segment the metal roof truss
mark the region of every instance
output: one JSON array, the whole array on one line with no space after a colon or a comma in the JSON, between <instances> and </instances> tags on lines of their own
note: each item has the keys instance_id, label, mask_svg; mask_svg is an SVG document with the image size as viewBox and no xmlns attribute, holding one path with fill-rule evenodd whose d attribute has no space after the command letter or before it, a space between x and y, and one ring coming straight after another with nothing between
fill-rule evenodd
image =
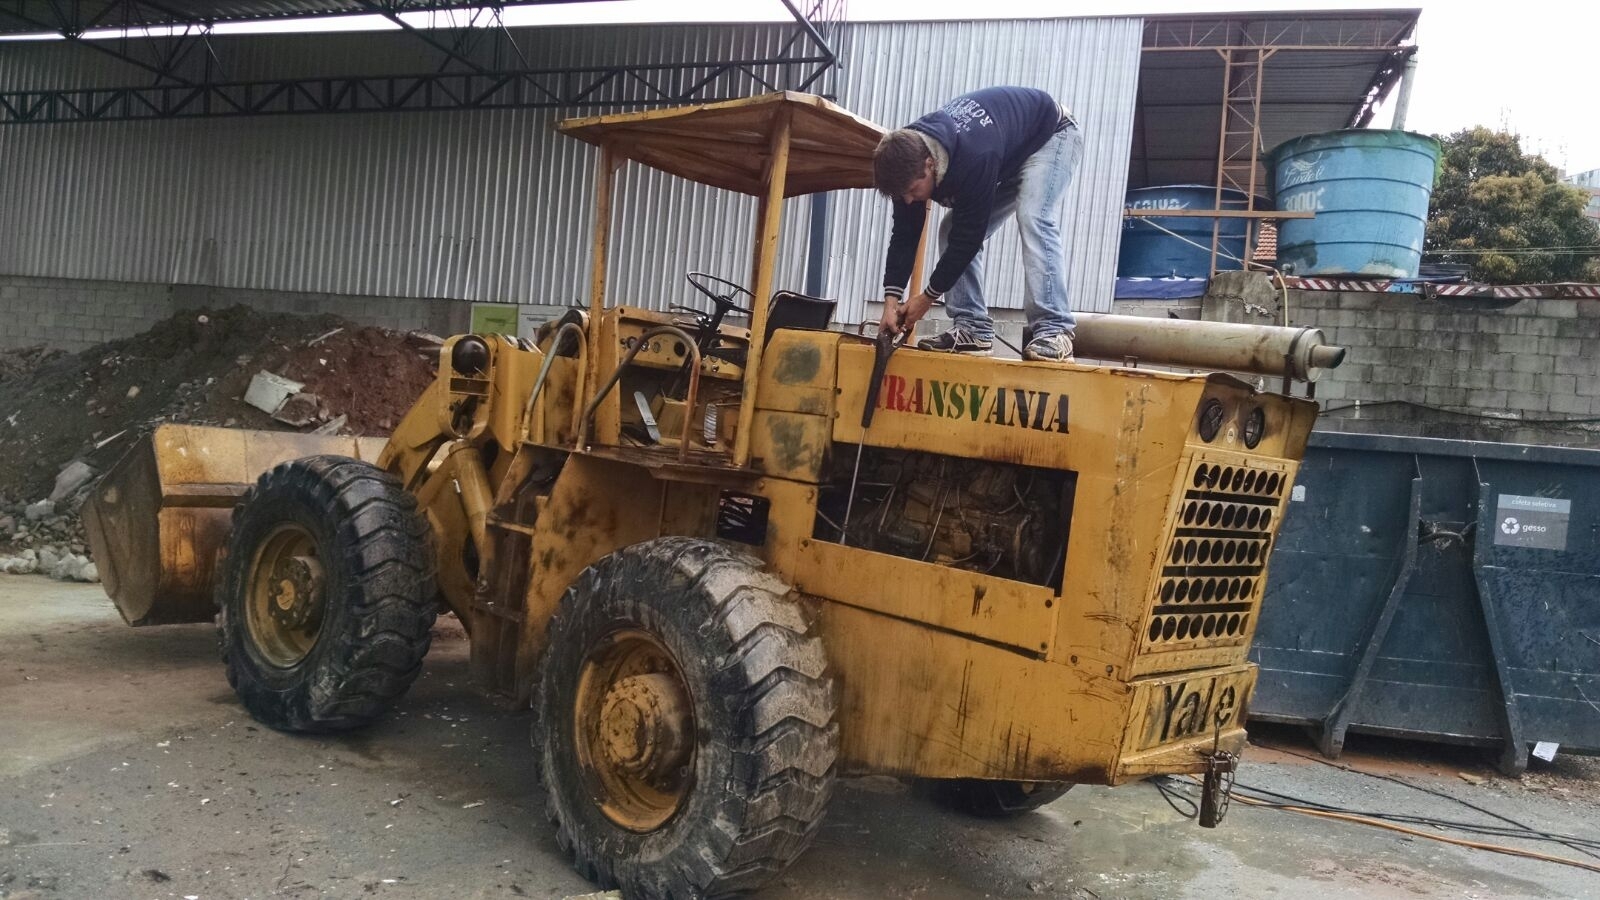
<instances>
[{"instance_id":1,"label":"metal roof truss","mask_svg":"<svg viewBox=\"0 0 1600 900\"><path fill-rule=\"evenodd\" d=\"M0 33L16 33L19 27L56 33L72 44L115 57L152 76L150 83L101 87L0 91L0 125L284 114L518 108L597 109L710 102L754 93L793 90L827 94L818 83L837 61L827 34L844 20L846 0L780 0L796 20L794 31L775 56L588 67L540 67L530 60L502 21L502 6L426 0L262 0L187 10L139 0L0 0ZM389 20L438 54L434 72L232 80L211 31L216 22L374 13ZM402 16L414 12L451 13L452 28L416 28ZM157 29L147 36L85 37L87 31L136 28ZM726 97L725 75L738 75L746 87ZM509 6L578 2L582 0L522 0Z\"/></svg>"}]
</instances>

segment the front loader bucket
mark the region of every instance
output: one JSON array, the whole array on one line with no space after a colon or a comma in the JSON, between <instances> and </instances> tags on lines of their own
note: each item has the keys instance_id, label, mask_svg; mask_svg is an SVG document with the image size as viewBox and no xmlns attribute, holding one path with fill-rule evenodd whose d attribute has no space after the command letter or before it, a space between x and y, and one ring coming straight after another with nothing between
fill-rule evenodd
<instances>
[{"instance_id":1,"label":"front loader bucket","mask_svg":"<svg viewBox=\"0 0 1600 900\"><path fill-rule=\"evenodd\" d=\"M280 463L307 456L334 454L375 461L386 440L180 425L163 425L125 454L97 486L82 511L93 555L106 591L125 620L134 626L212 621L214 614L213 591L216 562L231 529L231 511L260 474Z\"/></svg>"}]
</instances>

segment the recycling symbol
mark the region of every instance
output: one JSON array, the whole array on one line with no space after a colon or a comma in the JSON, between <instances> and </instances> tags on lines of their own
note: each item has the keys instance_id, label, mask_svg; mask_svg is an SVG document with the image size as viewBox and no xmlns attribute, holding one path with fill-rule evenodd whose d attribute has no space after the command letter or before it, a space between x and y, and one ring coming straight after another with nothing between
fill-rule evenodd
<instances>
[{"instance_id":1,"label":"recycling symbol","mask_svg":"<svg viewBox=\"0 0 1600 900\"><path fill-rule=\"evenodd\" d=\"M1514 517L1507 517L1501 524L1500 528L1506 535L1516 535L1520 530L1520 525L1518 519Z\"/></svg>"}]
</instances>

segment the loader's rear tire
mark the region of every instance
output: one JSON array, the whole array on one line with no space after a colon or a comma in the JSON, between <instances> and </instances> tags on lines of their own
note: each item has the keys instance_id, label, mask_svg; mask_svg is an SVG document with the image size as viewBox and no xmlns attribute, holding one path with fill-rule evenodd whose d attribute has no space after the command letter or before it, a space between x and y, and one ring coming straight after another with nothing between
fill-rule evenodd
<instances>
[{"instance_id":1,"label":"loader's rear tire","mask_svg":"<svg viewBox=\"0 0 1600 900\"><path fill-rule=\"evenodd\" d=\"M620 887L628 900L684 900L730 896L756 889L796 859L816 834L831 794L838 746L835 691L820 641L782 583L760 569L760 562L712 541L664 538L622 549L587 569L564 595L550 628L535 704L534 745L558 842L581 874L605 888Z\"/></svg>"},{"instance_id":2,"label":"loader's rear tire","mask_svg":"<svg viewBox=\"0 0 1600 900\"><path fill-rule=\"evenodd\" d=\"M968 779L930 779L923 782L922 787L927 796L946 808L974 817L994 819L1010 818L1034 811L1060 798L1071 788L1071 784L1063 783Z\"/></svg>"},{"instance_id":3,"label":"loader's rear tire","mask_svg":"<svg viewBox=\"0 0 1600 900\"><path fill-rule=\"evenodd\" d=\"M363 726L382 715L409 687L419 673L437 611L430 529L396 479L371 464L339 456L316 456L282 464L262 475L233 513L232 531L217 587L219 639L229 681L252 717L276 729L293 732L330 732Z\"/></svg>"}]
</instances>

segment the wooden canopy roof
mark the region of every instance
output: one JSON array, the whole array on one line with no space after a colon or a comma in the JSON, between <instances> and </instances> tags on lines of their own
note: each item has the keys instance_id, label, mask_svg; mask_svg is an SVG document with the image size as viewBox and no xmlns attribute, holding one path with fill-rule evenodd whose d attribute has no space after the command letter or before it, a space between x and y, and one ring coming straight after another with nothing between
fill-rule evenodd
<instances>
[{"instance_id":1,"label":"wooden canopy roof","mask_svg":"<svg viewBox=\"0 0 1600 900\"><path fill-rule=\"evenodd\" d=\"M718 103L565 120L558 125L560 131L594 145L609 147L614 154L693 181L754 196L764 196L772 136L784 113L791 116L790 143L784 197L842 189L872 187L872 154L885 129L819 97L795 92L782 92Z\"/></svg>"}]
</instances>

